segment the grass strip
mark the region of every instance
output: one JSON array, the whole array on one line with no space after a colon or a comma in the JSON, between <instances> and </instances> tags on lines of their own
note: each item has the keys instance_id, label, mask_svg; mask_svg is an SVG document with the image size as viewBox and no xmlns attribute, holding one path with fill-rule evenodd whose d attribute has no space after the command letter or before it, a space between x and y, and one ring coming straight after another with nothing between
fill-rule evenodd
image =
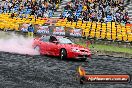
<instances>
[{"instance_id":1,"label":"grass strip","mask_svg":"<svg viewBox=\"0 0 132 88\"><path fill-rule=\"evenodd\" d=\"M121 53L125 53L132 54L132 48L128 48L115 46L109 45L96 44L93 44L89 45L89 47L91 50L104 51L116 52ZM85 47L86 47L86 44L78 42L77 44L79 44Z\"/></svg>"}]
</instances>

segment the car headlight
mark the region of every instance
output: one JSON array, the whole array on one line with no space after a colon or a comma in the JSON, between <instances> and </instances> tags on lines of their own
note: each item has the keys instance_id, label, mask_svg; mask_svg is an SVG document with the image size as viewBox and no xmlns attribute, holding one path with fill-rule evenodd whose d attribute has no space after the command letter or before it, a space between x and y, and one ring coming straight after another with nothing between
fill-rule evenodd
<instances>
[{"instance_id":1,"label":"car headlight","mask_svg":"<svg viewBox=\"0 0 132 88\"><path fill-rule=\"evenodd\" d=\"M79 52L81 50L77 49L72 49L73 52Z\"/></svg>"}]
</instances>

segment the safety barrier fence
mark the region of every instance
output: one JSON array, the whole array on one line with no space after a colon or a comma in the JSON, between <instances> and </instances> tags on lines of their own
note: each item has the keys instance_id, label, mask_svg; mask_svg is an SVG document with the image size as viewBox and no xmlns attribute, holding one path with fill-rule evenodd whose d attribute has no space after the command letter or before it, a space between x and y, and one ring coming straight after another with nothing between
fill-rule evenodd
<instances>
[{"instance_id":1,"label":"safety barrier fence","mask_svg":"<svg viewBox=\"0 0 132 88\"><path fill-rule=\"evenodd\" d=\"M121 25L120 23L110 22L106 23L94 22L84 22L80 21L76 22L68 22L67 19L59 19L45 18L41 18L35 19L33 15L27 17L29 18L15 18L17 17L11 18L9 13L5 14L0 14L0 29L4 30L4 31L8 29L11 30L27 32L27 28L30 23L34 25L35 29L35 32L41 34L48 34L65 35L77 37L83 37L97 39L102 39L116 41L132 42L132 26L131 24Z\"/></svg>"}]
</instances>

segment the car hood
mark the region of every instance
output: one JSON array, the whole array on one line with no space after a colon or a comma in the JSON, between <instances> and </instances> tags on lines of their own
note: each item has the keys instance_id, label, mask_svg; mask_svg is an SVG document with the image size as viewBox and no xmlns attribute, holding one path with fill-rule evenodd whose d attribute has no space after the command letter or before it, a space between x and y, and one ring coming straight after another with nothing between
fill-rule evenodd
<instances>
[{"instance_id":1,"label":"car hood","mask_svg":"<svg viewBox=\"0 0 132 88\"><path fill-rule=\"evenodd\" d=\"M65 48L66 46L67 48L71 49L69 48L73 49L77 49L86 51L90 51L89 48L86 48L80 45L74 44L63 44Z\"/></svg>"}]
</instances>

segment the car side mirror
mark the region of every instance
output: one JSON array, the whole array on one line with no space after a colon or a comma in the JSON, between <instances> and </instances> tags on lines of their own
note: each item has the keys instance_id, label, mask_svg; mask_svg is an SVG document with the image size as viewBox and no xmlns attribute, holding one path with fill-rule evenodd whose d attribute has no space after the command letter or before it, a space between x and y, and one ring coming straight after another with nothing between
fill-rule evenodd
<instances>
[{"instance_id":1,"label":"car side mirror","mask_svg":"<svg viewBox=\"0 0 132 88\"><path fill-rule=\"evenodd\" d=\"M58 44L60 42L56 41L53 41L53 43Z\"/></svg>"}]
</instances>

